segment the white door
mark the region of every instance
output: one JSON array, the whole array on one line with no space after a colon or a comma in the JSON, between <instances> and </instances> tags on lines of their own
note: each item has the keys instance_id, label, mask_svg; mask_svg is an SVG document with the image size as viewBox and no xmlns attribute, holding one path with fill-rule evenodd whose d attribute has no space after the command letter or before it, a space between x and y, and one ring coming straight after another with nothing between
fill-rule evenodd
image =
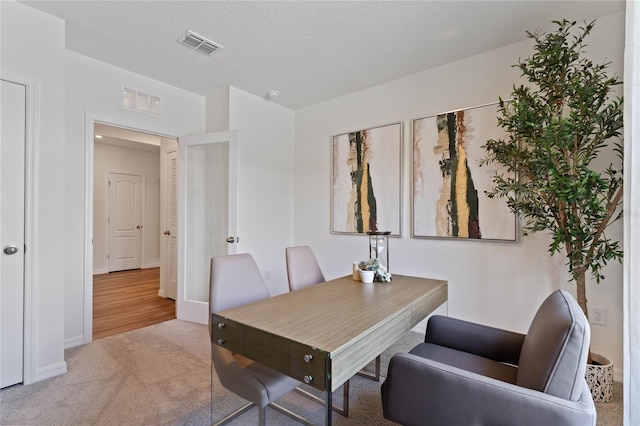
<instances>
[{"instance_id":1,"label":"white door","mask_svg":"<svg viewBox=\"0 0 640 426\"><path fill-rule=\"evenodd\" d=\"M143 176L134 174L109 173L108 183L109 187L109 215L108 219L109 231L109 255L108 268L110 272L141 268L142 229L143 189Z\"/></svg>"},{"instance_id":2,"label":"white door","mask_svg":"<svg viewBox=\"0 0 640 426\"><path fill-rule=\"evenodd\" d=\"M23 382L23 366L24 254L24 202L26 122L26 86L2 80L1 87L1 135L0 158L1 167L0 182L0 244L2 248L0 270L0 388Z\"/></svg>"},{"instance_id":3,"label":"white door","mask_svg":"<svg viewBox=\"0 0 640 426\"><path fill-rule=\"evenodd\" d=\"M236 229L237 136L235 131L228 131L183 137L179 139L178 148L178 297L176 301L176 318L204 324L208 324L209 312L208 306L210 262L212 256L236 253Z\"/></svg>"},{"instance_id":4,"label":"white door","mask_svg":"<svg viewBox=\"0 0 640 426\"><path fill-rule=\"evenodd\" d=\"M161 237L160 257L161 261L160 272L160 288L159 295L176 300L177 296L177 175L177 140L162 138L161 176L161 225L163 234Z\"/></svg>"}]
</instances>

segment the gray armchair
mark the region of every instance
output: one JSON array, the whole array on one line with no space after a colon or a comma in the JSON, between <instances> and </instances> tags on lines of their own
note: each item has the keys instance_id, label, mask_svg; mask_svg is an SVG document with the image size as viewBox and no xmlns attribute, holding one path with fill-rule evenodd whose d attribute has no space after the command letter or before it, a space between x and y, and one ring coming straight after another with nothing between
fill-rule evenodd
<instances>
[{"instance_id":1,"label":"gray armchair","mask_svg":"<svg viewBox=\"0 0 640 426\"><path fill-rule=\"evenodd\" d=\"M586 318L574 298L565 291L558 290L550 295L539 308L526 335L441 316L433 316L428 322L425 341L406 353L395 354L390 361L387 378L382 387L383 417L407 425L596 425L596 409L585 378L586 363L590 340L590 329Z\"/></svg>"}]
</instances>

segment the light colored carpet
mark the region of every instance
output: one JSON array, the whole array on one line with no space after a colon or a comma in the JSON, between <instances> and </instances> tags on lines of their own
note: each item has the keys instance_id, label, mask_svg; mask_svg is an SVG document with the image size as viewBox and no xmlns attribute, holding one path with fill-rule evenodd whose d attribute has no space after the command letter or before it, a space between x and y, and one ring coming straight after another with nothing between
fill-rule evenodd
<instances>
[{"instance_id":1,"label":"light colored carpet","mask_svg":"<svg viewBox=\"0 0 640 426\"><path fill-rule=\"evenodd\" d=\"M69 373L27 386L16 386L0 391L0 425L208 425L211 420L211 382L210 347L206 326L177 320L167 322L98 340L90 344L67 350L66 357ZM334 414L333 421L335 425L389 425L394 424L383 419L380 398L380 383L358 376L351 379L350 418ZM324 413L323 407L295 393L289 393L278 402L315 422L322 422ZM617 383L614 392L614 403L598 404L598 425L610 426L622 425L622 388ZM214 419L219 418L242 405L243 401L221 387L213 375ZM381 363L384 376L391 354L400 351L406 351L422 340L422 335L410 332L383 354ZM266 412L268 424L286 426L298 423L270 409ZM234 421L231 425L249 425L257 423L257 409L252 409ZM342 405L341 390L334 394L334 403Z\"/></svg>"}]
</instances>

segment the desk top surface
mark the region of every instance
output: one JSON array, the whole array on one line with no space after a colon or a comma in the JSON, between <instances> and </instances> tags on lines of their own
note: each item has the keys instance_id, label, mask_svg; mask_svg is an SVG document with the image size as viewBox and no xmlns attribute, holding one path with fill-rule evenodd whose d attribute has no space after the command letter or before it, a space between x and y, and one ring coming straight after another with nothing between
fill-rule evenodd
<instances>
[{"instance_id":1,"label":"desk top surface","mask_svg":"<svg viewBox=\"0 0 640 426\"><path fill-rule=\"evenodd\" d=\"M357 340L388 321L408 310L415 304L430 299L441 298L443 293L446 301L447 281L397 275L393 275L393 282L365 284L352 280L351 276L343 277L253 303L216 313L221 317L325 351L331 356L338 353L351 342Z\"/></svg>"}]
</instances>

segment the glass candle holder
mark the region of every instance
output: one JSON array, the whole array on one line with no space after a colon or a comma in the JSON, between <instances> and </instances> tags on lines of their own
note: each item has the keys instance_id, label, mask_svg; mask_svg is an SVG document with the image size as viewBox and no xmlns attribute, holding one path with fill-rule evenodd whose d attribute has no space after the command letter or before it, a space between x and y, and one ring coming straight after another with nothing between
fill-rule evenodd
<instances>
[{"instance_id":1,"label":"glass candle holder","mask_svg":"<svg viewBox=\"0 0 640 426\"><path fill-rule=\"evenodd\" d=\"M377 258L381 261L382 266L386 272L389 272L389 251L388 242L391 231L368 231L367 234L369 237L369 254L370 258Z\"/></svg>"}]
</instances>

